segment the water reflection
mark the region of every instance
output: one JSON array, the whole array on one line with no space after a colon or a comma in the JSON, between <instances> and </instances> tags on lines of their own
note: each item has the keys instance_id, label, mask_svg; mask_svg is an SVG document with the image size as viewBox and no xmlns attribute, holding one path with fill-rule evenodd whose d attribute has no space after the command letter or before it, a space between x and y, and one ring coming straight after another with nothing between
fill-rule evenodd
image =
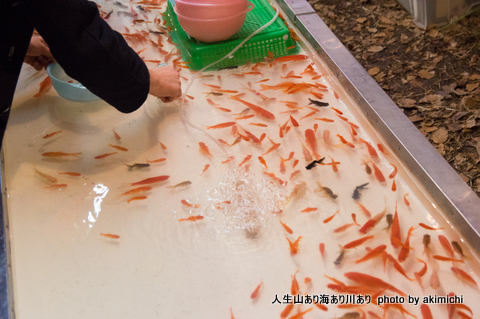
<instances>
[{"instance_id":1,"label":"water reflection","mask_svg":"<svg viewBox=\"0 0 480 319\"><path fill-rule=\"evenodd\" d=\"M93 228L93 223L95 223L99 216L101 209L101 204L108 193L110 188L100 183L98 184L97 184L93 187L93 191L98 195L94 197L93 205L94 207L93 212L89 210L87 219L90 224L89 223L89 228ZM83 222L86 223L85 219Z\"/></svg>"}]
</instances>

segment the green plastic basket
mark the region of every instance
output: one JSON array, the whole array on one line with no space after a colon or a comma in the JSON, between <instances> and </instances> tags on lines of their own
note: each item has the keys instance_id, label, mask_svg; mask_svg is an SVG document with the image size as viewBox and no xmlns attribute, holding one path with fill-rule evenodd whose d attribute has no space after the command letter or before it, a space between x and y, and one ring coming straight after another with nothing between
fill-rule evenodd
<instances>
[{"instance_id":1,"label":"green plastic basket","mask_svg":"<svg viewBox=\"0 0 480 319\"><path fill-rule=\"evenodd\" d=\"M253 10L247 13L246 19L243 26L237 33L227 40L213 43L207 43L201 42L189 36L181 27L174 12L172 3L169 0L164 16L167 26L171 28L170 35L182 54L182 58L192 70L199 70L225 56L247 37L262 26L269 22L274 17L275 12L271 5L265 0L250 0L255 6ZM233 57L224 60L214 65L209 70L225 68L242 65L248 62L254 63L263 61L268 56L268 52L273 53L274 57L279 57L299 53L299 47L291 37L288 29L283 21L278 17L274 22L260 33L256 35L243 45L239 50L235 52Z\"/></svg>"}]
</instances>

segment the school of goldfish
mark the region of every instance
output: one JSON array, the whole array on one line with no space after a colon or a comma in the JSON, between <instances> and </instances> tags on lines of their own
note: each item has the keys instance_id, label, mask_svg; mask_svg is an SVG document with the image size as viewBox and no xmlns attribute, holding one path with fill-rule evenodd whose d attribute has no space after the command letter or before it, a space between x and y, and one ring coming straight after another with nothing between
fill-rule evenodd
<instances>
[{"instance_id":1,"label":"school of goldfish","mask_svg":"<svg viewBox=\"0 0 480 319\"><path fill-rule=\"evenodd\" d=\"M265 227L274 227L280 235L277 240L285 255L298 268L294 273L277 275L290 279L291 285L277 293L281 302L285 294L296 296L318 294L371 296L370 304L294 303L271 304L276 295L266 295L268 286L274 284L260 277L256 278L257 285L251 287L251 294L237 297L252 300L251 313L255 313L255 307L273 307L280 318L424 318L474 318L479 315L480 308L471 301L479 299L478 264L466 245L446 230L446 223L432 218L421 194L416 195L408 185L409 178L391 151L355 117L348 99L332 82L325 68L305 49L300 54L282 57L267 55L264 60L225 70L206 72L198 77L191 93L184 102L193 121L221 143L229 154L228 158L206 137L198 136L199 141L192 144L195 160L201 167L190 180L176 178L174 172L165 173L164 165L176 159L169 158L168 149L180 147L159 138L155 147L163 149L158 158L145 158L143 163L120 163L127 166L129 182L118 194L124 206L154 201L153 192L181 193L183 197L176 205L182 216L172 218L172 223L178 223L186 230L215 222L215 214L234 215L241 209L249 212L241 218L250 218L256 225L245 229L249 240L257 240ZM172 42L162 17L166 0L143 0L139 2L117 2L98 7L107 23L115 15L128 18L132 22L117 29L150 67L165 62L179 69L184 83L195 74L181 58L180 52ZM221 166L263 181L275 202L260 212L249 205L241 191L219 193L213 203L207 201L204 188L195 190L195 180L208 180ZM377 297L410 295L470 295L469 302L457 304L439 304L377 303ZM130 145L122 143L122 131L114 128L105 143L105 152L88 159L94 161L121 161L121 155L130 152ZM34 175L48 189L68 188L68 184L58 179L78 179L83 173L72 171L59 171L55 176L36 166ZM40 155L44 160L67 161L81 160L85 153L57 149L51 142ZM66 129L52 129L42 137L45 142L62 137ZM235 305L224 305L225 318L241 318ZM99 234L109 240L121 241L125 237L105 229ZM309 273L301 260L303 254L316 264L316 273ZM135 174L145 169L155 172L149 177L135 178ZM41 98L47 91L43 82L35 98ZM222 186L232 188L233 181ZM310 227L315 227L315 236L311 232Z\"/></svg>"}]
</instances>

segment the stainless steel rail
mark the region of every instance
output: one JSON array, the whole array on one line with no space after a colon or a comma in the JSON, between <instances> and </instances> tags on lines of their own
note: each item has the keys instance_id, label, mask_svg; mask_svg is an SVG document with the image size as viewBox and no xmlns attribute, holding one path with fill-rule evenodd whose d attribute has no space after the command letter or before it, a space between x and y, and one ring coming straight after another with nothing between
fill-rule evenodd
<instances>
[{"instance_id":1,"label":"stainless steel rail","mask_svg":"<svg viewBox=\"0 0 480 319\"><path fill-rule=\"evenodd\" d=\"M5 190L4 175L1 174L4 170L3 152L0 151L1 169L0 176L0 187L1 192L0 197L0 318L5 319L12 319L15 317L13 313L14 309L13 297L11 269L11 258L9 246L10 245L9 238L9 233L8 216L6 208L3 204L5 203Z\"/></svg>"},{"instance_id":2,"label":"stainless steel rail","mask_svg":"<svg viewBox=\"0 0 480 319\"><path fill-rule=\"evenodd\" d=\"M287 16L303 35L332 72L349 95L358 105L365 117L378 132L409 170L412 175L419 181L449 220L469 243L476 252L480 256L480 199L426 139L351 54L320 18L306 0L279 0L278 3Z\"/></svg>"}]
</instances>

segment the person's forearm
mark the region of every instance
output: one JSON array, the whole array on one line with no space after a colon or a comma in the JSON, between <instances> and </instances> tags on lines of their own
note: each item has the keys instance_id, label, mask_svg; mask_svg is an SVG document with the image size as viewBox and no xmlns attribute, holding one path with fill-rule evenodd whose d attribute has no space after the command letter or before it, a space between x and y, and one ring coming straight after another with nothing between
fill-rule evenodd
<instances>
[{"instance_id":1,"label":"person's forearm","mask_svg":"<svg viewBox=\"0 0 480 319\"><path fill-rule=\"evenodd\" d=\"M55 57L69 75L79 81L95 94L122 112L132 112L142 105L148 95L150 84L150 75L145 64L140 58L128 45L120 34L112 30L108 25L99 15L97 7L94 3L81 0L28 0L29 14L36 28L46 41Z\"/></svg>"}]
</instances>

